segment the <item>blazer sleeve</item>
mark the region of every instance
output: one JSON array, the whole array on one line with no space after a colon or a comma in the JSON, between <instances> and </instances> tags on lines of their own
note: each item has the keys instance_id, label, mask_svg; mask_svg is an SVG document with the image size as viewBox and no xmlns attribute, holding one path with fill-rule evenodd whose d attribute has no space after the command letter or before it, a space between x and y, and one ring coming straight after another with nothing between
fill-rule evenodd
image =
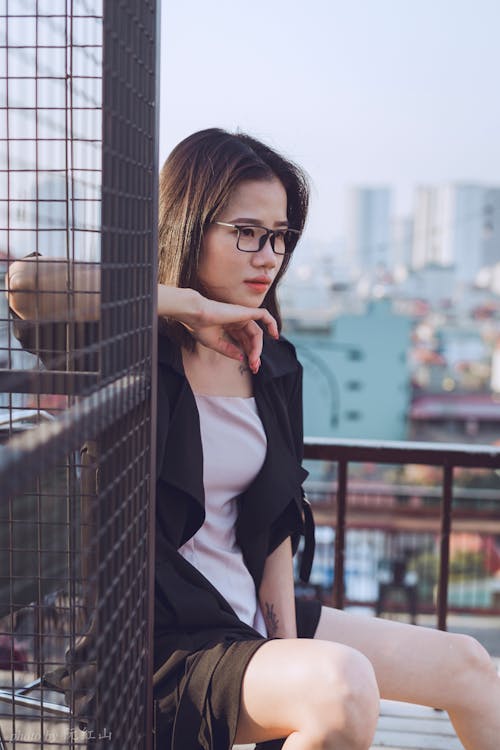
<instances>
[{"instance_id":1,"label":"blazer sleeve","mask_svg":"<svg viewBox=\"0 0 500 750\"><path fill-rule=\"evenodd\" d=\"M99 326L98 322L93 321L85 322L63 322L41 321L22 319L10 308L10 313L12 317L12 326L14 335L24 350L37 356L46 369L62 371L71 370L87 372L96 372L99 368L99 352L98 348Z\"/></svg>"},{"instance_id":2,"label":"blazer sleeve","mask_svg":"<svg viewBox=\"0 0 500 750\"><path fill-rule=\"evenodd\" d=\"M314 557L315 545L315 535L314 520L311 507L303 489L302 485L308 475L302 464L304 450L303 445L303 371L301 363L296 359L297 366L293 376L289 378L284 388L286 409L288 416L288 423L296 461L294 473L296 477L296 485L293 496L279 517L273 524L270 531L268 555L288 537L291 538L293 555L299 546L300 535L304 537L304 545L301 556L299 568L299 577L304 583L309 580Z\"/></svg>"},{"instance_id":3,"label":"blazer sleeve","mask_svg":"<svg viewBox=\"0 0 500 750\"><path fill-rule=\"evenodd\" d=\"M296 462L294 469L297 479L294 494L277 520L272 525L270 533L268 555L278 547L287 537L291 536L293 553L295 554L299 543L300 537L304 532L304 519L302 507L302 499L303 495L302 484L309 472L302 468L303 448L302 374L302 365L297 361L297 368L295 372L286 378L283 387L286 414L288 415L289 432Z\"/></svg>"},{"instance_id":4,"label":"blazer sleeve","mask_svg":"<svg viewBox=\"0 0 500 750\"><path fill-rule=\"evenodd\" d=\"M291 381L286 392L288 411L290 418L290 424L293 437L295 453L298 463L302 463L304 451L303 444L303 367L297 359L297 371Z\"/></svg>"}]
</instances>

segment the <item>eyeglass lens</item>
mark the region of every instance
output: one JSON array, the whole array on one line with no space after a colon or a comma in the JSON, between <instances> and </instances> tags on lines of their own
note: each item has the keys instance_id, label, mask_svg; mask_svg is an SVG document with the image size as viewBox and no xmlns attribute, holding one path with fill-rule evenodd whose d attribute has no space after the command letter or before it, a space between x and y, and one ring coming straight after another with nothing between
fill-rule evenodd
<instances>
[{"instance_id":1,"label":"eyeglass lens","mask_svg":"<svg viewBox=\"0 0 500 750\"><path fill-rule=\"evenodd\" d=\"M245 226L239 228L239 233L238 248L243 251L248 252L257 252L263 248L269 235L272 249L278 254L283 254L292 250L295 237L293 233L286 230L277 230L276 232L270 233L264 228L253 226Z\"/></svg>"}]
</instances>

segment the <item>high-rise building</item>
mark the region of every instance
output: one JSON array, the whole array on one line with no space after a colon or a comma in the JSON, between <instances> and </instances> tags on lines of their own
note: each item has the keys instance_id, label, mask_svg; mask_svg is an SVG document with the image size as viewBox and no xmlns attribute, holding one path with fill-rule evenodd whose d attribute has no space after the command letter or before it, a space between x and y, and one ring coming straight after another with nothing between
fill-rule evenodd
<instances>
[{"instance_id":1,"label":"high-rise building","mask_svg":"<svg viewBox=\"0 0 500 750\"><path fill-rule=\"evenodd\" d=\"M483 262L484 266L490 267L494 266L500 262L500 187L486 189L483 213Z\"/></svg>"},{"instance_id":2,"label":"high-rise building","mask_svg":"<svg viewBox=\"0 0 500 750\"><path fill-rule=\"evenodd\" d=\"M500 188L474 184L457 184L419 187L416 192L415 209L415 221L412 254L412 267L416 270L431 265L454 266L456 281L473 282L480 268L500 262Z\"/></svg>"},{"instance_id":3,"label":"high-rise building","mask_svg":"<svg viewBox=\"0 0 500 750\"><path fill-rule=\"evenodd\" d=\"M478 272L484 265L484 224L487 189L483 186L465 185L457 185L455 189L455 206L454 227L455 263L457 280L468 282L474 281Z\"/></svg>"},{"instance_id":4,"label":"high-rise building","mask_svg":"<svg viewBox=\"0 0 500 750\"><path fill-rule=\"evenodd\" d=\"M359 187L351 189L349 197L349 208L350 214L348 232L348 247L350 262L360 271L371 271L381 267L390 268L392 263L391 252L391 214L392 192L389 187Z\"/></svg>"},{"instance_id":5,"label":"high-rise building","mask_svg":"<svg viewBox=\"0 0 500 750\"><path fill-rule=\"evenodd\" d=\"M411 264L411 260L413 241L413 218L405 216L403 217L397 217L392 219L392 245L391 258L393 266L401 266L408 268Z\"/></svg>"},{"instance_id":6,"label":"high-rise building","mask_svg":"<svg viewBox=\"0 0 500 750\"><path fill-rule=\"evenodd\" d=\"M429 265L453 266L453 255L449 232L452 222L452 196L449 188L440 186L418 187L415 195L413 244L412 255L412 268L417 270Z\"/></svg>"}]
</instances>

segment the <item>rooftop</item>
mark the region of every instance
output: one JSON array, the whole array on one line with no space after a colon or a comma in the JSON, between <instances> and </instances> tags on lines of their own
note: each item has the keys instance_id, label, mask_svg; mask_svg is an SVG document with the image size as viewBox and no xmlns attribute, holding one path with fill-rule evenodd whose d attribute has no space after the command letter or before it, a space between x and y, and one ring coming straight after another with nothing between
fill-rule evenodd
<instances>
[{"instance_id":1,"label":"rooftop","mask_svg":"<svg viewBox=\"0 0 500 750\"><path fill-rule=\"evenodd\" d=\"M500 399L488 394L432 394L418 397L413 401L410 414L412 420L451 419L462 420L478 419L482 421L491 421L496 422L500 421Z\"/></svg>"}]
</instances>

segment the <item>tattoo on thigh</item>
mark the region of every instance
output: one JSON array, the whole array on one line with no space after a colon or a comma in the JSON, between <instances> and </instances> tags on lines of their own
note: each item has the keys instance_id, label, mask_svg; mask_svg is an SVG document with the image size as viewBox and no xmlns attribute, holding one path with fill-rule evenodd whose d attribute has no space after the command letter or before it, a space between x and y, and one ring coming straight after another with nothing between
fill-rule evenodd
<instances>
[{"instance_id":1,"label":"tattoo on thigh","mask_svg":"<svg viewBox=\"0 0 500 750\"><path fill-rule=\"evenodd\" d=\"M279 621L274 610L274 605L268 602L265 602L265 609L264 616L266 624L269 637L274 637L278 631Z\"/></svg>"}]
</instances>

